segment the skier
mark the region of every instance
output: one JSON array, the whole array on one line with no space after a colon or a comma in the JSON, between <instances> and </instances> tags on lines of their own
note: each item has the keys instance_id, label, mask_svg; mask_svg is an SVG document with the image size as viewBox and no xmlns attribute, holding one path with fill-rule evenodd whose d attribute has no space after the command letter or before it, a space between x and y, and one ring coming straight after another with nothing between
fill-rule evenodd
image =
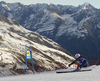
<instances>
[{"instance_id":1,"label":"skier","mask_svg":"<svg viewBox=\"0 0 100 81\"><path fill-rule=\"evenodd\" d=\"M81 67L88 67L89 63L88 65L88 61L79 54L76 54L75 57L77 59L70 64L69 63L69 67L73 64L77 63L78 62L80 63L77 65L77 69L74 71L77 71L81 69Z\"/></svg>"}]
</instances>

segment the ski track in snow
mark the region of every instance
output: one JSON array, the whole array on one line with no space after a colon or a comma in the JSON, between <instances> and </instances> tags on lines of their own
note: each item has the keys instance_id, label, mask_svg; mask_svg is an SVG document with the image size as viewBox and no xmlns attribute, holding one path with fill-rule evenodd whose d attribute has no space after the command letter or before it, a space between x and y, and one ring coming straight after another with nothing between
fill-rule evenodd
<instances>
[{"instance_id":1,"label":"ski track in snow","mask_svg":"<svg viewBox=\"0 0 100 81\"><path fill-rule=\"evenodd\" d=\"M89 68L92 68L92 71L82 72L68 73L64 73L58 74L57 75L55 71L44 72L39 74L38 73L34 74L22 75L14 76L10 76L0 77L0 81L100 81L100 66L93 66Z\"/></svg>"}]
</instances>

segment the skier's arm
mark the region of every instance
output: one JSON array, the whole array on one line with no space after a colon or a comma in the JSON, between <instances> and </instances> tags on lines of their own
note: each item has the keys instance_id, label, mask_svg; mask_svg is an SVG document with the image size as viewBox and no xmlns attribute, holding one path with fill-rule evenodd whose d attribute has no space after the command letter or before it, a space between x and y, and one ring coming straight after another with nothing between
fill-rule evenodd
<instances>
[{"instance_id":1,"label":"skier's arm","mask_svg":"<svg viewBox=\"0 0 100 81\"><path fill-rule=\"evenodd\" d=\"M69 67L73 64L75 64L78 60L80 58L78 58L75 60L70 64L69 63Z\"/></svg>"}]
</instances>

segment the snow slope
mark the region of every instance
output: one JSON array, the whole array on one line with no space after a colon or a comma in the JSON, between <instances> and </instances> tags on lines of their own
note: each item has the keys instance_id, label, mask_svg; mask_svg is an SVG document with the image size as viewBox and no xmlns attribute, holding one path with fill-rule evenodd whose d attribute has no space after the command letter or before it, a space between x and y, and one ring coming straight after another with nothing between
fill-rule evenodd
<instances>
[{"instance_id":1,"label":"snow slope","mask_svg":"<svg viewBox=\"0 0 100 81\"><path fill-rule=\"evenodd\" d=\"M53 72L48 72L32 75L34 74L29 75L25 76L27 75L14 76L4 77L0 77L0 81L100 81L100 66L92 66L89 68L92 68L92 71L82 72L68 73L56 74L56 72L52 71Z\"/></svg>"}]
</instances>

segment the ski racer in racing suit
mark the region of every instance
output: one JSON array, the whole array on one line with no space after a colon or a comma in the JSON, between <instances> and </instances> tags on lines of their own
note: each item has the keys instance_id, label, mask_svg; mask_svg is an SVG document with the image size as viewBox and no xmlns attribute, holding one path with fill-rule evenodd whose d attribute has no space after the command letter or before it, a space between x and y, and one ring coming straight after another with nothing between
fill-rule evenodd
<instances>
[{"instance_id":1,"label":"ski racer in racing suit","mask_svg":"<svg viewBox=\"0 0 100 81\"><path fill-rule=\"evenodd\" d=\"M80 70L82 66L83 67L88 67L89 66L88 61L79 54L76 54L75 57L77 59L70 64L69 63L69 67L73 64L75 64L78 60L79 62L78 66L77 64L77 69L75 70Z\"/></svg>"}]
</instances>

